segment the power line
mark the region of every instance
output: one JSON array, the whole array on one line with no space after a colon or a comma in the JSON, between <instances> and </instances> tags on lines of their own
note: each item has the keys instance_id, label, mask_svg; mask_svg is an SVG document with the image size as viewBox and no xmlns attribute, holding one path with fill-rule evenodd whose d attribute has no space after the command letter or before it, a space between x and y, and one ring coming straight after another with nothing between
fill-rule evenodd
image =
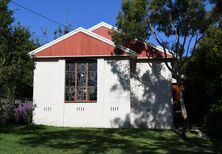
<instances>
[{"instance_id":1,"label":"power line","mask_svg":"<svg viewBox=\"0 0 222 154\"><path fill-rule=\"evenodd\" d=\"M68 26L64 24L57 21L46 16L41 14L26 7L22 6L22 5L15 2L11 0L10 1L10 2L24 9L37 15L50 21L64 27L66 27Z\"/></svg>"}]
</instances>

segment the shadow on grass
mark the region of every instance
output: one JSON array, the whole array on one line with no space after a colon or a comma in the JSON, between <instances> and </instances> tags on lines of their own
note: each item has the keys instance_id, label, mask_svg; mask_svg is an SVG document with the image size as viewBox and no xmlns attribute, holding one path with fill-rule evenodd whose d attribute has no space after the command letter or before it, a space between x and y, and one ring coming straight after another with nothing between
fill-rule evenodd
<instances>
[{"instance_id":1,"label":"shadow on grass","mask_svg":"<svg viewBox=\"0 0 222 154\"><path fill-rule=\"evenodd\" d=\"M23 125L11 123L12 124L8 124L6 125L0 126L0 134L9 134L14 133L19 134L28 133L32 133L39 132L41 130L46 130L47 128L47 126L39 125Z\"/></svg>"},{"instance_id":2,"label":"shadow on grass","mask_svg":"<svg viewBox=\"0 0 222 154\"><path fill-rule=\"evenodd\" d=\"M178 135L170 130L158 130L136 129L93 129L71 128L64 128L41 126L28 126L8 125L8 126L0 128L0 134L15 134L20 136L19 144L35 148L36 147L41 147L61 150L67 152L75 151L77 153L102 153L106 152L117 153L211 153L218 152L222 149L216 149L210 140L206 140L199 138L194 137L190 138L183 138Z\"/></svg>"}]
</instances>

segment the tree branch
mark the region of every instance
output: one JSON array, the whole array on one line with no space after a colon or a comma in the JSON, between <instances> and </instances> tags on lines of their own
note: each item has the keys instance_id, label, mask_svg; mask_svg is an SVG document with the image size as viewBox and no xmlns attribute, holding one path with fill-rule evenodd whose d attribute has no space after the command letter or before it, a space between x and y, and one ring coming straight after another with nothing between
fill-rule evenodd
<instances>
[{"instance_id":1,"label":"tree branch","mask_svg":"<svg viewBox=\"0 0 222 154\"><path fill-rule=\"evenodd\" d=\"M163 41L157 37L157 35L153 29L151 24L148 20L149 24L149 26L152 34L154 38L155 38L158 43L158 44L162 46L164 51L164 58L166 59L167 57L167 52L165 46L163 45ZM175 74L176 72L172 69L174 68L171 68L166 60L164 60L166 61L164 61L167 67L171 72Z\"/></svg>"},{"instance_id":2,"label":"tree branch","mask_svg":"<svg viewBox=\"0 0 222 154\"><path fill-rule=\"evenodd\" d=\"M190 48L190 44L194 36L195 35L192 35L188 43L188 44L186 52L186 56L187 58L188 54Z\"/></svg>"},{"instance_id":3,"label":"tree branch","mask_svg":"<svg viewBox=\"0 0 222 154\"><path fill-rule=\"evenodd\" d=\"M177 30L173 24L171 22L170 24L171 26L174 30L177 36Z\"/></svg>"},{"instance_id":4,"label":"tree branch","mask_svg":"<svg viewBox=\"0 0 222 154\"><path fill-rule=\"evenodd\" d=\"M5 58L4 56L3 59L1 66L2 65L4 65L6 59Z\"/></svg>"},{"instance_id":5,"label":"tree branch","mask_svg":"<svg viewBox=\"0 0 222 154\"><path fill-rule=\"evenodd\" d=\"M199 42L203 37L203 35L201 35L198 39L198 34L196 38L195 41L196 39L194 46L192 55L189 57L191 58L196 50L196 47ZM188 52L190 47L190 44L194 36L193 34L189 41L186 54L186 57L188 56ZM185 59L181 65L182 67L185 63L185 61L186 63L188 59L187 58Z\"/></svg>"},{"instance_id":6,"label":"tree branch","mask_svg":"<svg viewBox=\"0 0 222 154\"><path fill-rule=\"evenodd\" d=\"M183 43L181 49L182 51L180 52L184 52L185 51L184 47L185 49L185 45L187 40L187 35L185 35L184 38Z\"/></svg>"},{"instance_id":7,"label":"tree branch","mask_svg":"<svg viewBox=\"0 0 222 154\"><path fill-rule=\"evenodd\" d=\"M203 35L201 35L198 39L198 33L196 39L193 50L193 54L196 50L196 47L199 42L203 37Z\"/></svg>"}]
</instances>

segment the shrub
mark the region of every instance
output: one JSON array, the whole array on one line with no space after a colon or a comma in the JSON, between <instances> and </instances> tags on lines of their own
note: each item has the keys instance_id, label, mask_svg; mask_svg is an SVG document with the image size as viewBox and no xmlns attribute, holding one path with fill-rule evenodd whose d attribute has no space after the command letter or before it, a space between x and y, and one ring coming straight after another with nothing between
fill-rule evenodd
<instances>
[{"instance_id":1,"label":"shrub","mask_svg":"<svg viewBox=\"0 0 222 154\"><path fill-rule=\"evenodd\" d=\"M4 125L5 124L9 121L13 119L13 112L12 112L14 107L13 100L5 99L0 98L0 125Z\"/></svg>"},{"instance_id":2,"label":"shrub","mask_svg":"<svg viewBox=\"0 0 222 154\"><path fill-rule=\"evenodd\" d=\"M35 105L34 107L32 103L21 103L16 107L15 112L15 118L16 122L23 123L31 124L32 122L32 113L34 109Z\"/></svg>"},{"instance_id":3,"label":"shrub","mask_svg":"<svg viewBox=\"0 0 222 154\"><path fill-rule=\"evenodd\" d=\"M209 110L208 114L205 116L203 126L204 130L208 132L212 137L217 137L221 138L222 136L222 125L221 121L222 113L222 98L221 98L217 100L217 103L213 104Z\"/></svg>"}]
</instances>

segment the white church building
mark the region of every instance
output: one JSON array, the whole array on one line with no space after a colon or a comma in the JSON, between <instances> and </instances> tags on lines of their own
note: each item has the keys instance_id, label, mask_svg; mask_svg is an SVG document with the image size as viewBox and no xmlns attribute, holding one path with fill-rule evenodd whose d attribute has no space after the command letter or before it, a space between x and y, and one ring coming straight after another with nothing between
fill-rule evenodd
<instances>
[{"instance_id":1,"label":"white church building","mask_svg":"<svg viewBox=\"0 0 222 154\"><path fill-rule=\"evenodd\" d=\"M109 31L113 28L109 24L102 22L88 29L79 28L53 41L38 48L30 53L35 61L33 103L36 107L33 113L33 123L38 124L57 126L80 127L113 128L131 127L136 128L140 127L145 128L170 129L173 125L172 93L171 86L172 76L171 72L167 69L165 60L170 66L172 59L170 55L165 59L162 49L154 46L138 43L132 47L116 46L112 40ZM137 54L132 56L132 52Z\"/></svg>"}]
</instances>

